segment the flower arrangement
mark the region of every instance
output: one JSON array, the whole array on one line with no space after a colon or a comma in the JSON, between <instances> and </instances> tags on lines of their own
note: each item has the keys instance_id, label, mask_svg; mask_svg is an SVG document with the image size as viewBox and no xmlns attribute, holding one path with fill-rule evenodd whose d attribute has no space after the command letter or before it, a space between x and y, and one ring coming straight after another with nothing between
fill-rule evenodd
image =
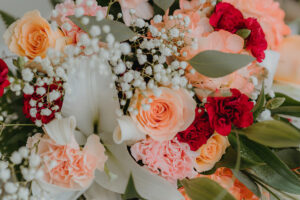
<instances>
[{"instance_id":1,"label":"flower arrangement","mask_svg":"<svg viewBox=\"0 0 300 200\"><path fill-rule=\"evenodd\" d=\"M56 4L49 21L43 18L37 10L28 12L21 19L14 19L10 14L0 11L8 27L4 35L5 43L13 55L0 58L0 123L1 159L0 163L1 199L103 199L196 200L219 199L233 200L284 199L297 199L292 195L300 195L299 164L300 130L294 123L294 117L300 117L300 102L284 94L272 91L272 85L282 46L290 32L289 27L284 22L284 13L273 0L258 1L254 0L178 0L100 0L66 0Z\"/></svg>"}]
</instances>

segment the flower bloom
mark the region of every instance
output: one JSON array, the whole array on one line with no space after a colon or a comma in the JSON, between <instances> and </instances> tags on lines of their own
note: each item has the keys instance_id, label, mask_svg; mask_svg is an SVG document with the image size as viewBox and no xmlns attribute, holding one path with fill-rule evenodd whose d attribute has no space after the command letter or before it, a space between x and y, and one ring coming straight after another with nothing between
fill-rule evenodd
<instances>
[{"instance_id":1,"label":"flower bloom","mask_svg":"<svg viewBox=\"0 0 300 200\"><path fill-rule=\"evenodd\" d=\"M156 141L150 138L138 142L131 147L131 151L132 155L136 161L141 160L152 173L158 174L173 183L176 183L176 181L187 177L192 178L196 176L197 174L193 168L194 164L195 157L193 153L189 150L189 146L186 144L180 143L176 138L172 140L161 142Z\"/></svg>"},{"instance_id":2,"label":"flower bloom","mask_svg":"<svg viewBox=\"0 0 300 200\"><path fill-rule=\"evenodd\" d=\"M61 84L59 83L54 83L50 85L45 84L43 87L35 86L33 89L33 93L31 94L24 94L24 100L23 113L25 114L26 118L30 119L33 122L37 122L35 121L40 120L42 124L46 124L53 120L55 118L55 114L56 112L60 112L62 107L63 102L62 97L63 99L63 88ZM52 96L51 98L50 96L51 92L53 94L54 91L56 93L55 98L54 100Z\"/></svg>"},{"instance_id":3,"label":"flower bloom","mask_svg":"<svg viewBox=\"0 0 300 200\"><path fill-rule=\"evenodd\" d=\"M89 16L96 16L97 12L101 11L104 17L106 14L107 8L105 7L98 6L97 1L95 0L83 0L79 5L75 4L73 0L65 0L64 3L63 3L56 5L52 19L56 21L58 25L62 28L63 31L70 40L69 42L73 43L77 43L79 39L80 34L84 33L83 32L78 26L71 21L68 17L74 15L75 13L76 8L82 8L84 12L84 15Z\"/></svg>"},{"instance_id":4,"label":"flower bloom","mask_svg":"<svg viewBox=\"0 0 300 200\"><path fill-rule=\"evenodd\" d=\"M1 58L0 60L0 97L2 97L4 92L4 88L8 86L9 86L10 83L7 78L9 77L7 75L9 70L7 65Z\"/></svg>"},{"instance_id":5,"label":"flower bloom","mask_svg":"<svg viewBox=\"0 0 300 200\"><path fill-rule=\"evenodd\" d=\"M152 18L154 13L152 6L148 3L148 0L118 0L122 9L123 19L126 25L130 25L132 20L139 18L147 19L148 20ZM130 14L130 10L132 9L136 11L135 12L134 14Z\"/></svg>"},{"instance_id":6,"label":"flower bloom","mask_svg":"<svg viewBox=\"0 0 300 200\"><path fill-rule=\"evenodd\" d=\"M152 90L146 91L144 95L137 91L132 103L131 107L138 111L138 114L131 112L130 114L133 120L136 124L140 131L148 135L154 139L160 141L169 140L173 138L178 132L183 131L188 128L193 121L194 121L196 104L192 97L187 91L183 89L175 90L164 87L159 87L154 93ZM151 106L149 109L145 109L144 106L145 105ZM155 92L159 93L161 94L156 94Z\"/></svg>"},{"instance_id":7,"label":"flower bloom","mask_svg":"<svg viewBox=\"0 0 300 200\"><path fill-rule=\"evenodd\" d=\"M218 133L224 136L229 135L231 131L231 127L232 123L239 128L245 128L249 126L253 123L253 113L250 111L253 109L254 105L245 94L242 94L239 90L235 89L231 89L232 96L228 97L208 97L205 105L209 118L211 125L216 131Z\"/></svg>"},{"instance_id":8,"label":"flower bloom","mask_svg":"<svg viewBox=\"0 0 300 200\"><path fill-rule=\"evenodd\" d=\"M228 139L224 136L217 134L215 134L209 138L207 142L207 143L200 147L201 148L197 151L198 155L196 159L196 167L195 165L196 170L200 173L206 171L211 170L218 161L222 158L223 154L225 154L226 148L230 146Z\"/></svg>"},{"instance_id":9,"label":"flower bloom","mask_svg":"<svg viewBox=\"0 0 300 200\"><path fill-rule=\"evenodd\" d=\"M241 29L244 25L244 18L241 12L232 5L228 3L221 3L223 2L216 4L215 12L211 15L210 20L210 24L216 29L214 30L218 30L222 29L232 33L236 33L237 30Z\"/></svg>"},{"instance_id":10,"label":"flower bloom","mask_svg":"<svg viewBox=\"0 0 300 200\"><path fill-rule=\"evenodd\" d=\"M267 49L268 45L267 41L266 40L264 32L262 28L256 19L252 18L249 18L245 20L245 27L251 31L251 33L246 42L246 49L250 50L253 56L256 57L258 62L263 62L261 61L265 58L265 54L264 51Z\"/></svg>"},{"instance_id":11,"label":"flower bloom","mask_svg":"<svg viewBox=\"0 0 300 200\"><path fill-rule=\"evenodd\" d=\"M88 187L92 182L94 178L94 171L97 169L104 171L104 164L107 159L106 155L104 154L105 150L103 146L100 142L99 136L93 135L88 137L85 147L82 150L74 138L75 122L72 116L71 118L56 120L45 126L45 130L46 134L42 136L40 134L35 136L37 138L31 138L28 144L38 141L37 146L37 154L42 158L42 168L44 172L44 175L41 181L64 188L77 190L81 190ZM33 143L28 147L32 147Z\"/></svg>"},{"instance_id":12,"label":"flower bloom","mask_svg":"<svg viewBox=\"0 0 300 200\"><path fill-rule=\"evenodd\" d=\"M290 34L290 28L285 24L284 19L285 15L284 11L280 7L280 3L273 0L250 0L252 1L246 0L224 0L223 2L230 3L242 12L245 18L255 18L261 26L263 30L266 35L266 39L269 46L272 50L277 50L277 49L285 35Z\"/></svg>"},{"instance_id":13,"label":"flower bloom","mask_svg":"<svg viewBox=\"0 0 300 200\"><path fill-rule=\"evenodd\" d=\"M187 143L192 151L197 151L202 145L206 143L210 136L213 134L214 130L211 128L208 116L204 109L200 108L202 109L196 108L195 113L195 119L193 123L185 130L177 134L177 138L179 142Z\"/></svg>"},{"instance_id":14,"label":"flower bloom","mask_svg":"<svg viewBox=\"0 0 300 200\"><path fill-rule=\"evenodd\" d=\"M58 29L55 31L51 29L50 25L47 20L41 17L39 11L35 10L25 14L22 18L13 23L6 31L4 35L4 41L11 51L15 53L20 56L26 56L32 60L38 56L45 58L48 48L54 48L58 50L62 49L65 44L65 38L60 30Z\"/></svg>"}]
</instances>

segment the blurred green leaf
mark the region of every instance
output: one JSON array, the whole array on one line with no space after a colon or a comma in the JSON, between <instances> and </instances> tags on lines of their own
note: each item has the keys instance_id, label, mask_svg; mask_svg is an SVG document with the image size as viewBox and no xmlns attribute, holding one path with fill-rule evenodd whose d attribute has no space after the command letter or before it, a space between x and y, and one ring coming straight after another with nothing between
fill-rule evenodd
<instances>
[{"instance_id":1,"label":"blurred green leaf","mask_svg":"<svg viewBox=\"0 0 300 200\"><path fill-rule=\"evenodd\" d=\"M196 71L206 76L215 78L220 77L222 77L232 73L237 70L241 68L246 66L255 60L252 56L237 54L225 53L218 51L208 50L210 51L204 51L198 54L188 61L193 67Z\"/></svg>"},{"instance_id":2,"label":"blurred green leaf","mask_svg":"<svg viewBox=\"0 0 300 200\"><path fill-rule=\"evenodd\" d=\"M251 33L251 30L247 29L240 29L235 33L244 39L247 39Z\"/></svg>"},{"instance_id":3,"label":"blurred green leaf","mask_svg":"<svg viewBox=\"0 0 300 200\"><path fill-rule=\"evenodd\" d=\"M258 117L263 110L264 108L265 103L266 99L265 101L264 87L264 83L263 82L261 90L260 95L259 95L255 105L253 109L252 108L253 116L254 120Z\"/></svg>"},{"instance_id":4,"label":"blurred green leaf","mask_svg":"<svg viewBox=\"0 0 300 200\"><path fill-rule=\"evenodd\" d=\"M96 17L92 16L84 16L89 18L89 24L87 25L82 24L81 22L81 18L78 18L74 16L69 16L70 19L85 32L89 33L92 26L94 25L98 26L102 29L103 26L108 25L110 28L110 33L114 36L116 41L122 42L132 38L137 34L134 32L128 27L124 24L120 22L107 19L102 19L104 20L98 21L97 22ZM102 32L100 36L99 36L101 41L106 42L106 38L107 34L103 32Z\"/></svg>"},{"instance_id":5,"label":"blurred green leaf","mask_svg":"<svg viewBox=\"0 0 300 200\"><path fill-rule=\"evenodd\" d=\"M0 10L0 15L5 24L7 28L13 23L18 19L4 11Z\"/></svg>"},{"instance_id":6,"label":"blurred green leaf","mask_svg":"<svg viewBox=\"0 0 300 200\"><path fill-rule=\"evenodd\" d=\"M297 147L300 145L300 132L296 129L288 124L281 121L273 120L269 120L271 121L265 121L256 123L249 127L244 129L239 130L239 134L240 133L244 135L248 138L254 141L267 146L275 148Z\"/></svg>"},{"instance_id":7,"label":"blurred green leaf","mask_svg":"<svg viewBox=\"0 0 300 200\"><path fill-rule=\"evenodd\" d=\"M207 178L196 178L194 179L185 179L181 181L182 185L183 185L188 196L193 200L211 200L215 199L230 200L235 200L235 198L226 190L217 183Z\"/></svg>"},{"instance_id":8,"label":"blurred green leaf","mask_svg":"<svg viewBox=\"0 0 300 200\"><path fill-rule=\"evenodd\" d=\"M300 106L281 106L281 107L271 110L272 114L278 114L292 116L296 117L300 117Z\"/></svg>"},{"instance_id":9,"label":"blurred green leaf","mask_svg":"<svg viewBox=\"0 0 300 200\"><path fill-rule=\"evenodd\" d=\"M253 179L246 174L241 171L238 171L232 170L233 173L236 178L242 183L258 197L261 197L261 193L257 185Z\"/></svg>"},{"instance_id":10,"label":"blurred green leaf","mask_svg":"<svg viewBox=\"0 0 300 200\"><path fill-rule=\"evenodd\" d=\"M143 200L145 199L141 197L138 193L135 187L134 181L131 173L130 175L126 189L124 194L122 194L122 199L125 200L133 199L137 198L141 200Z\"/></svg>"},{"instance_id":11,"label":"blurred green leaf","mask_svg":"<svg viewBox=\"0 0 300 200\"><path fill-rule=\"evenodd\" d=\"M172 6L172 4L176 1L174 0L153 0L154 3L165 11Z\"/></svg>"},{"instance_id":12,"label":"blurred green leaf","mask_svg":"<svg viewBox=\"0 0 300 200\"><path fill-rule=\"evenodd\" d=\"M275 97L280 97L285 98L285 102L281 105L284 106L300 106L300 101L298 101L290 97L289 96L282 93L275 93Z\"/></svg>"},{"instance_id":13,"label":"blurred green leaf","mask_svg":"<svg viewBox=\"0 0 300 200\"><path fill-rule=\"evenodd\" d=\"M300 167L300 152L298 150L294 149L282 149L284 150L277 151L275 152L278 157L286 164L287 164L289 168L294 169Z\"/></svg>"},{"instance_id":14,"label":"blurred green leaf","mask_svg":"<svg viewBox=\"0 0 300 200\"><path fill-rule=\"evenodd\" d=\"M283 97L278 97L271 99L267 102L266 107L268 109L275 109L279 107L285 102L285 98Z\"/></svg>"}]
</instances>

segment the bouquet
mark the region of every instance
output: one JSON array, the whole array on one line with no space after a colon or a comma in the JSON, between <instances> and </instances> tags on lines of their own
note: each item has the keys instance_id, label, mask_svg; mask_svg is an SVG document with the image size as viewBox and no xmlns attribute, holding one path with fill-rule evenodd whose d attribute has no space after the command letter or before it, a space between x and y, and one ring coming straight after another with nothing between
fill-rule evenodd
<instances>
[{"instance_id":1,"label":"bouquet","mask_svg":"<svg viewBox=\"0 0 300 200\"><path fill-rule=\"evenodd\" d=\"M297 126L297 119L300 115L300 102L297 95L291 97L278 91L281 87L300 91L286 82L299 83L299 77L293 73L299 64L297 43L300 38L288 36L291 30L284 22L284 12L274 0L160 0L66 0L62 2L52 1L55 7L48 22L36 9L17 19L2 10L0 14L8 26L3 38L10 52L0 58L0 94L1 110L0 123L1 159L0 163L1 199L94 199L109 200L118 199L179 200L218 200L299 199L300 191L300 130ZM277 81L275 91L273 85L274 75ZM280 68L275 76L278 63ZM294 50L287 54L286 49Z\"/></svg>"}]
</instances>

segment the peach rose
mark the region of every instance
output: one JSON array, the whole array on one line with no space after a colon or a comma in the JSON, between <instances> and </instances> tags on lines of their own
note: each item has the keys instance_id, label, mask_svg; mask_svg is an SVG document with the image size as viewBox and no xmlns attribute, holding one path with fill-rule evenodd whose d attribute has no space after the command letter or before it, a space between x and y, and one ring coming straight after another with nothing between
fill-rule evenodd
<instances>
[{"instance_id":1,"label":"peach rose","mask_svg":"<svg viewBox=\"0 0 300 200\"><path fill-rule=\"evenodd\" d=\"M216 163L220 160L222 156L225 152L226 148L230 146L229 142L227 138L218 134L214 134L214 135L210 137L206 144L200 147L201 148L197 151L199 154L196 159L196 163L197 163L195 167L198 172L200 173L212 169Z\"/></svg>"},{"instance_id":2,"label":"peach rose","mask_svg":"<svg viewBox=\"0 0 300 200\"><path fill-rule=\"evenodd\" d=\"M299 55L300 47L300 36L296 35L295 36L291 36L284 39L283 40L278 49L281 55L280 57L279 64L275 77L275 81L276 80L287 82L294 84L300 84L300 59Z\"/></svg>"},{"instance_id":3,"label":"peach rose","mask_svg":"<svg viewBox=\"0 0 300 200\"><path fill-rule=\"evenodd\" d=\"M230 3L242 12L245 18L252 17L256 18L262 27L266 35L267 42L272 50L277 50L277 49L285 35L290 34L290 28L285 24L284 19L285 15L284 11L280 8L280 4L272 0L223 0L226 2Z\"/></svg>"},{"instance_id":4,"label":"peach rose","mask_svg":"<svg viewBox=\"0 0 300 200\"><path fill-rule=\"evenodd\" d=\"M27 13L20 19L13 23L6 31L4 35L4 41L11 51L15 53L20 56L26 56L32 60L38 56L45 58L48 48L54 48L57 50L61 50L65 45L65 39L61 31L57 29L56 31L52 30L49 24L45 19L41 17L39 11L35 10Z\"/></svg>"},{"instance_id":5,"label":"peach rose","mask_svg":"<svg viewBox=\"0 0 300 200\"><path fill-rule=\"evenodd\" d=\"M138 114L134 113L134 111L130 113L133 120L137 125L141 132L147 134L154 139L159 141L163 141L172 139L177 133L184 130L188 128L193 121L195 117L195 113L196 103L193 99L191 95L184 89L175 90L164 87L156 88L157 91L148 91L142 94L140 92L136 92L135 96L131 105L131 107L137 110ZM145 105L149 105L151 107L149 109L145 109Z\"/></svg>"},{"instance_id":6,"label":"peach rose","mask_svg":"<svg viewBox=\"0 0 300 200\"><path fill-rule=\"evenodd\" d=\"M135 19L140 18L146 19L148 20L153 17L154 12L152 7L148 2L148 0L118 0L120 4L122 11L123 15L123 19L126 25L130 25L131 21ZM133 9L135 10L135 14L133 15L130 14L130 10Z\"/></svg>"},{"instance_id":7,"label":"peach rose","mask_svg":"<svg viewBox=\"0 0 300 200\"><path fill-rule=\"evenodd\" d=\"M74 117L59 120L55 120L45 126L44 129L46 133L45 135L38 134L29 139L28 144L29 148L37 147L37 149L31 149L34 151L43 159L42 168L44 172L44 175L41 182L57 186L62 188L76 190L81 190L88 187L92 182L94 178L94 173L96 169L103 171L104 169L104 164L108 157L104 154L105 150L103 146L100 142L99 136L95 135L90 135L85 146L82 150L75 139L74 132L76 124ZM36 145L32 145L34 141Z\"/></svg>"}]
</instances>

